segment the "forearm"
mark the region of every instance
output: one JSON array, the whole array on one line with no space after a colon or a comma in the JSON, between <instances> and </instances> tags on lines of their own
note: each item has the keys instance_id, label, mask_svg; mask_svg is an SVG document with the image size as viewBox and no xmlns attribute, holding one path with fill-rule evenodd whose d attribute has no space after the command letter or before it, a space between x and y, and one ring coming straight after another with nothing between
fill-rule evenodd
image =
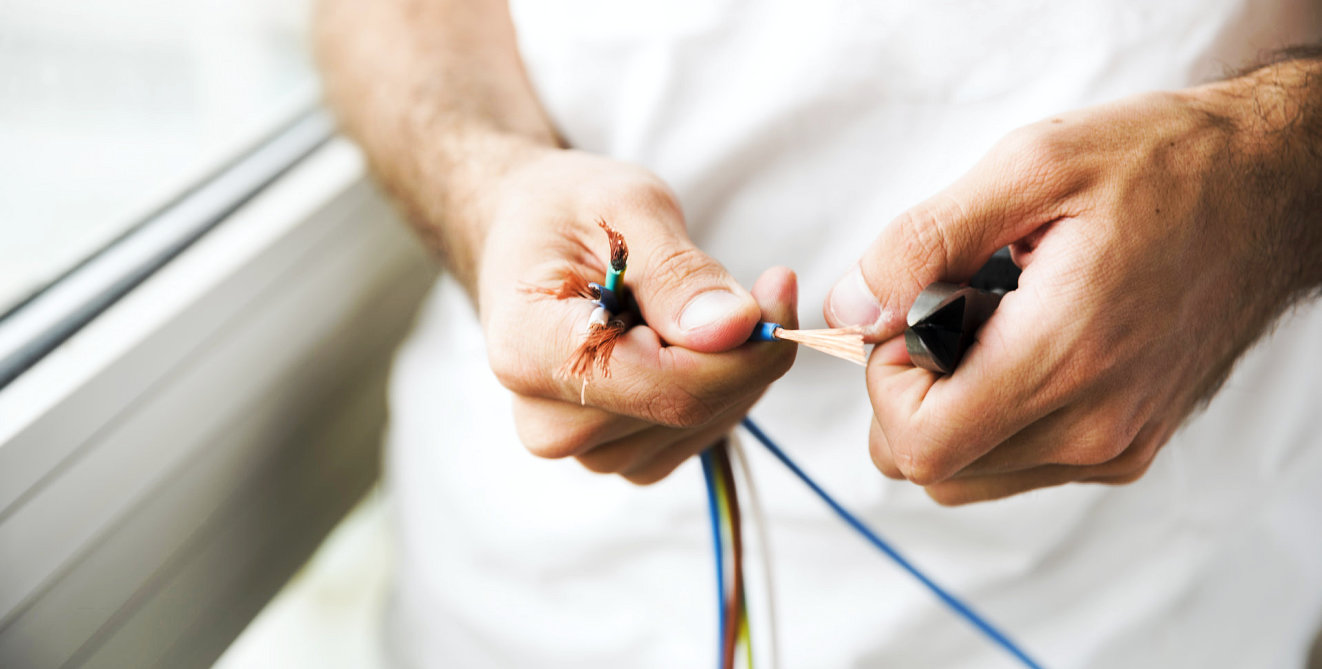
<instances>
[{"instance_id":1,"label":"forearm","mask_svg":"<svg viewBox=\"0 0 1322 669\"><path fill-rule=\"evenodd\" d=\"M449 270L473 293L477 265L492 207L488 187L518 161L557 145L558 138L531 90L520 59L507 6L503 0L319 0L316 16L315 35L317 56L324 75L328 99L344 131L362 146L379 181L397 198L424 239L443 256Z\"/></svg>"},{"instance_id":2,"label":"forearm","mask_svg":"<svg viewBox=\"0 0 1322 669\"><path fill-rule=\"evenodd\" d=\"M1322 290L1322 46L1292 49L1281 53L1276 61L1250 70L1236 78L1210 87L1216 90L1213 99L1231 114L1238 131L1234 151L1244 159L1244 176L1250 191L1259 194L1246 216L1262 224L1255 241L1260 252L1268 255L1282 282L1280 293L1290 299Z\"/></svg>"}]
</instances>

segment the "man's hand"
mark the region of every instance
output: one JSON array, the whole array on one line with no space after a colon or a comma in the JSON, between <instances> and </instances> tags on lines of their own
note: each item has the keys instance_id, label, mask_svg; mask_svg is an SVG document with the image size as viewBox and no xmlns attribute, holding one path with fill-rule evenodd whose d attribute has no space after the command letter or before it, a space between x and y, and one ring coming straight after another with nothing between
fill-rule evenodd
<instances>
[{"instance_id":1,"label":"man's hand","mask_svg":"<svg viewBox=\"0 0 1322 669\"><path fill-rule=\"evenodd\" d=\"M742 416L770 382L787 371L795 352L791 345L745 343L759 317L795 326L795 280L786 269L768 270L749 293L690 241L674 195L657 179L639 168L565 149L530 87L520 59L507 4L502 0L318 0L316 35L329 98L344 128L364 148L376 174L477 304L493 369L502 383L515 392L514 412L519 434L532 452L547 457L575 456L591 470L618 473L639 484L659 480L690 456L719 440ZM519 290L522 283L554 283L565 269L576 266L586 277L605 277L607 242L595 222L603 218L625 235L632 250L626 282L644 321L628 331L613 351L610 378L594 377L587 386L556 374L581 341L592 306L584 300L539 299Z\"/></svg>"},{"instance_id":2,"label":"man's hand","mask_svg":"<svg viewBox=\"0 0 1322 669\"><path fill-rule=\"evenodd\" d=\"M1240 355L1294 299L1322 284L1322 246L1319 222L1319 95L1316 64L1300 62L1265 68L1240 79L1176 93L1155 93L1059 116L1014 132L956 184L895 220L835 288L824 309L831 325L870 325L875 348L866 377L875 413L870 439L871 458L885 475L920 483L939 503L954 504L991 499L1072 481L1126 483L1141 477L1160 448L1196 406L1210 398ZM904 315L921 289L935 280L964 281L998 248L1010 244L1023 273L1017 290L1006 296L954 374L945 378L909 365L901 337Z\"/></svg>"},{"instance_id":3,"label":"man's hand","mask_svg":"<svg viewBox=\"0 0 1322 669\"><path fill-rule=\"evenodd\" d=\"M749 293L689 240L679 208L671 192L655 177L638 168L579 152L552 150L513 171L492 188L497 205L478 267L479 312L486 336L490 363L500 381L515 393L514 416L521 439L532 452L543 457L574 457L592 471L618 473L634 483L650 483L665 477L683 461L719 440L736 424L772 381L785 373L794 359L794 346L745 343L759 319L796 326L794 275L783 269L768 270ZM557 373L582 339L593 304L583 299L554 300L519 291L520 283L554 284L570 267L599 282L606 276L607 241L596 223L602 217L623 234L631 249L625 286L637 304L644 322L628 330L610 356L610 377L595 376L585 385Z\"/></svg>"}]
</instances>

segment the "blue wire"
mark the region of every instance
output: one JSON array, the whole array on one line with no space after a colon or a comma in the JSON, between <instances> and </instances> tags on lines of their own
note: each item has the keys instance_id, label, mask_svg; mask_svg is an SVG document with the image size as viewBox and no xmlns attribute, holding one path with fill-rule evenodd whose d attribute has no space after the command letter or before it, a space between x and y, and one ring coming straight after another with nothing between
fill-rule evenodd
<instances>
[{"instance_id":1,"label":"blue wire","mask_svg":"<svg viewBox=\"0 0 1322 669\"><path fill-rule=\"evenodd\" d=\"M715 463L711 448L701 453L700 459L705 479L715 558L717 602L718 607L717 660L717 669L721 668L724 662L723 641L725 626L724 554L721 533L721 523L717 497L715 474Z\"/></svg>"},{"instance_id":2,"label":"blue wire","mask_svg":"<svg viewBox=\"0 0 1322 669\"><path fill-rule=\"evenodd\" d=\"M749 418L745 417L741 424L778 459L823 500L848 524L872 544L925 586L956 613L977 628L988 638L1019 660L1024 666L1036 669L1042 668L1011 640L957 597L940 587L889 544L838 503L800 468Z\"/></svg>"}]
</instances>

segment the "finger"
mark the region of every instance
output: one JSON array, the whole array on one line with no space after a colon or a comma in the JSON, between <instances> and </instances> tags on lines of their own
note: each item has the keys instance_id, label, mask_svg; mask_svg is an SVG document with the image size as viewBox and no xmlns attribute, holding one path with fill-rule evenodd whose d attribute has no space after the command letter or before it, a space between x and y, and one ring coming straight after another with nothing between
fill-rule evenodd
<instances>
[{"instance_id":1,"label":"finger","mask_svg":"<svg viewBox=\"0 0 1322 669\"><path fill-rule=\"evenodd\" d=\"M778 323L788 329L798 329L797 302L797 278L793 271L784 267L773 267L763 272L754 285L751 292L759 307L760 321Z\"/></svg>"},{"instance_id":2,"label":"finger","mask_svg":"<svg viewBox=\"0 0 1322 669\"><path fill-rule=\"evenodd\" d=\"M921 290L935 281L965 281L999 248L1031 233L1037 227L1055 218L1052 185L1035 174L1032 151L1011 144L999 147L950 187L901 215L883 230L859 260L833 288L824 305L825 318L833 327L864 326L866 341L877 342L898 335L905 327L905 315Z\"/></svg>"},{"instance_id":3,"label":"finger","mask_svg":"<svg viewBox=\"0 0 1322 669\"><path fill-rule=\"evenodd\" d=\"M759 318L759 308L752 295L735 281L723 266L698 248L687 237L666 227L635 219L618 221L618 226L630 244L629 286L645 322L668 344L705 352L725 351L741 345L747 340Z\"/></svg>"},{"instance_id":4,"label":"finger","mask_svg":"<svg viewBox=\"0 0 1322 669\"><path fill-rule=\"evenodd\" d=\"M895 465L894 458L890 450L889 442L885 439L885 435L875 417L871 421L869 433L869 453L874 464L881 473L889 478L897 480L904 480L904 476L900 469Z\"/></svg>"},{"instance_id":5,"label":"finger","mask_svg":"<svg viewBox=\"0 0 1322 669\"><path fill-rule=\"evenodd\" d=\"M663 426L651 426L641 431L610 442L599 445L574 457L587 469L596 473L621 473L632 470L641 464L648 462L668 446L686 437L691 431Z\"/></svg>"},{"instance_id":6,"label":"finger","mask_svg":"<svg viewBox=\"0 0 1322 669\"><path fill-rule=\"evenodd\" d=\"M718 443L728 435L733 425L723 424L715 427L699 430L659 452L651 459L622 474L625 479L637 485L649 485L661 480L670 474L685 461Z\"/></svg>"},{"instance_id":7,"label":"finger","mask_svg":"<svg viewBox=\"0 0 1322 669\"><path fill-rule=\"evenodd\" d=\"M1048 465L1014 473L943 481L924 487L926 494L943 506L955 506L1004 498L1036 489L1058 486L1078 480L1087 476L1084 468L1056 465Z\"/></svg>"},{"instance_id":8,"label":"finger","mask_svg":"<svg viewBox=\"0 0 1322 669\"><path fill-rule=\"evenodd\" d=\"M1072 482L1090 482L1116 485L1134 482L1148 470L1166 433L1161 426L1153 424L1141 431L1129 448L1125 449L1122 454L1108 462L1098 465L1079 466L1065 465L1046 465L1008 474L995 474L962 479L953 479L924 487L926 492L939 503L945 505L959 505L1002 498L1037 489L1057 486Z\"/></svg>"},{"instance_id":9,"label":"finger","mask_svg":"<svg viewBox=\"0 0 1322 669\"><path fill-rule=\"evenodd\" d=\"M525 447L536 456L547 458L561 458L580 454L602 444L636 434L648 428L649 424L637 419L608 412L600 409L552 399L515 395L513 399L513 414L517 433Z\"/></svg>"},{"instance_id":10,"label":"finger","mask_svg":"<svg viewBox=\"0 0 1322 669\"><path fill-rule=\"evenodd\" d=\"M1088 403L1076 403L1055 411L1029 426L962 469L955 477L959 478L1013 472L1051 464L1082 466L1101 465L1121 456L1135 441L1146 419L1137 417L1134 408L1127 407L1121 402L1112 402L1111 406Z\"/></svg>"},{"instance_id":11,"label":"finger","mask_svg":"<svg viewBox=\"0 0 1322 669\"><path fill-rule=\"evenodd\" d=\"M912 362L908 353L905 338L900 335L875 346L871 360L883 365L911 365Z\"/></svg>"},{"instance_id":12,"label":"finger","mask_svg":"<svg viewBox=\"0 0 1322 669\"><path fill-rule=\"evenodd\" d=\"M944 377L909 365L884 364L884 347L875 349L868 368L868 387L875 415L885 433L897 465L908 479L924 486L949 478L999 445L1051 413L1081 398L1089 387L1083 382L1095 379L1097 371L1079 367L1079 356L1071 355L1079 324L1070 320L1070 310L1049 308L1031 290L1010 292L1003 299L996 315L983 327L953 374Z\"/></svg>"},{"instance_id":13,"label":"finger","mask_svg":"<svg viewBox=\"0 0 1322 669\"><path fill-rule=\"evenodd\" d=\"M580 456L580 461L590 470L604 472L625 472L640 469L672 442L685 435L672 428L659 427L598 448ZM797 328L797 278L790 269L782 267L774 267L765 271L754 284L751 293L759 304L763 321L779 323L788 328ZM769 346L775 347L778 356L792 360L796 353L796 346L766 341ZM754 402L748 401L736 406L735 411L741 417ZM717 432L731 429L727 427Z\"/></svg>"},{"instance_id":14,"label":"finger","mask_svg":"<svg viewBox=\"0 0 1322 669\"><path fill-rule=\"evenodd\" d=\"M578 460L589 470L600 473L617 473L651 482L665 476L682 462L683 453L694 454L683 447L697 437L699 442L714 443L729 433L756 401L760 392L743 399L709 426L695 429L682 429L657 426L600 446L578 456ZM671 453L678 446L680 451Z\"/></svg>"}]
</instances>

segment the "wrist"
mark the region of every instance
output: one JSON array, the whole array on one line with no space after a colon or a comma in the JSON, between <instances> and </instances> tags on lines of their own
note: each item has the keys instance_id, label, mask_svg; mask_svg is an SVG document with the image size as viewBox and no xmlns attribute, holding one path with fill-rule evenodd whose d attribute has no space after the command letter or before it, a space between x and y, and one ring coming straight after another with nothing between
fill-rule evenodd
<instances>
[{"instance_id":1,"label":"wrist","mask_svg":"<svg viewBox=\"0 0 1322 669\"><path fill-rule=\"evenodd\" d=\"M512 133L494 128L480 122L450 121L439 127L430 124L429 131L420 131L414 136L431 139L411 147L413 168L405 179L386 179L401 185L404 192L396 193L408 206L409 218L431 247L440 253L447 269L474 296L478 267L492 223L509 191L505 186L513 174L551 154L561 152L551 137Z\"/></svg>"}]
</instances>

